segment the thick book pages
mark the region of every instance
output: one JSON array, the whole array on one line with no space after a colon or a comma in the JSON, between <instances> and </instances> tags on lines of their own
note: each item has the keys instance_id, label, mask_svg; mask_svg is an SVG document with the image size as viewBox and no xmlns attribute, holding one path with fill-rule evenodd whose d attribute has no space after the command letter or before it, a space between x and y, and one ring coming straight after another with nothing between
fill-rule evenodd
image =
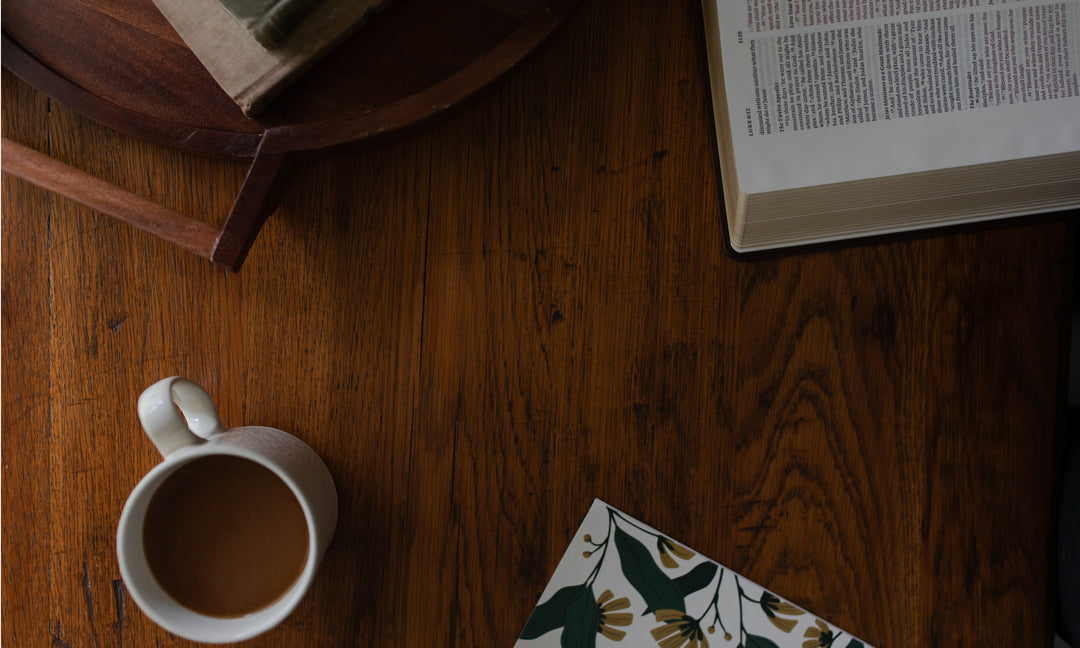
<instances>
[{"instance_id":1,"label":"thick book pages","mask_svg":"<svg viewBox=\"0 0 1080 648\"><path fill-rule=\"evenodd\" d=\"M689 549L667 535L602 502L595 500L522 630L514 648L583 648L603 645L624 648L737 648L868 648L866 643L848 632L769 591L740 574Z\"/></svg>"},{"instance_id":2,"label":"thick book pages","mask_svg":"<svg viewBox=\"0 0 1080 648\"><path fill-rule=\"evenodd\" d=\"M288 15L278 24L280 44L269 48L263 46L252 31L265 27L259 20L274 18L274 7L265 0L250 0L248 10L242 9L243 1L227 0L229 8L219 0L154 0L155 4L223 90L249 115L257 113L280 91L372 17L389 0L319 0L312 5L304 5L305 0L299 5L289 3L276 9ZM230 12L230 8L247 17L240 20ZM272 14L260 13L258 4Z\"/></svg>"},{"instance_id":3,"label":"thick book pages","mask_svg":"<svg viewBox=\"0 0 1080 648\"><path fill-rule=\"evenodd\" d=\"M879 0L871 3L848 0L703 0L713 103L730 242L735 250L753 250L1080 207L1080 0Z\"/></svg>"}]
</instances>

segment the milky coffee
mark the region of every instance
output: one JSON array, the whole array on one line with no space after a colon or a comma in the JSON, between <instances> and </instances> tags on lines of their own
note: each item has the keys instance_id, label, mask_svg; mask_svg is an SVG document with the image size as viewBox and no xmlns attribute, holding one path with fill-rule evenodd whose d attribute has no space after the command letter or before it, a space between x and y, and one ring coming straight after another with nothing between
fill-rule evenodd
<instances>
[{"instance_id":1,"label":"milky coffee","mask_svg":"<svg viewBox=\"0 0 1080 648\"><path fill-rule=\"evenodd\" d=\"M207 455L184 464L167 477L149 502L143 528L143 539L148 566L160 586L181 605L205 615L223 618L244 616L272 604L293 586L303 571L308 555L309 533L303 510L289 487L270 470L253 461L230 455Z\"/></svg>"}]
</instances>

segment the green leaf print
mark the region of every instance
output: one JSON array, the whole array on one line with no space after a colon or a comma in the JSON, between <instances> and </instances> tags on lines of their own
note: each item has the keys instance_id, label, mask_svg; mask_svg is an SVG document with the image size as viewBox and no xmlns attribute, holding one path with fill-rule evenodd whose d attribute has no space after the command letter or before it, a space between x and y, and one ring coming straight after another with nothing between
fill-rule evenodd
<instances>
[{"instance_id":1,"label":"green leaf print","mask_svg":"<svg viewBox=\"0 0 1080 648\"><path fill-rule=\"evenodd\" d=\"M648 613L663 609L679 610L685 612L685 600L678 586L660 570L649 551L638 541L617 527L614 531L615 545L619 554L622 571L629 582L646 602L647 607L644 613Z\"/></svg>"},{"instance_id":2,"label":"green leaf print","mask_svg":"<svg viewBox=\"0 0 1080 648\"><path fill-rule=\"evenodd\" d=\"M747 634L747 640L745 644L745 648L778 648L777 644L767 638L760 636L749 634Z\"/></svg>"},{"instance_id":3,"label":"green leaf print","mask_svg":"<svg viewBox=\"0 0 1080 648\"><path fill-rule=\"evenodd\" d=\"M675 584L684 597L701 590L708 586L712 581L718 569L717 564L707 561L698 565L689 572L674 579Z\"/></svg>"},{"instance_id":4,"label":"green leaf print","mask_svg":"<svg viewBox=\"0 0 1080 648\"><path fill-rule=\"evenodd\" d=\"M561 648L595 648L600 621L599 612L591 586L583 586L584 595L570 600L566 610L565 621L565 627L561 639Z\"/></svg>"},{"instance_id":5,"label":"green leaf print","mask_svg":"<svg viewBox=\"0 0 1080 648\"><path fill-rule=\"evenodd\" d=\"M520 634L520 639L534 639L565 625L568 610L576 606L578 600L592 602L591 595L585 585L573 585L561 589L545 602L537 606Z\"/></svg>"}]
</instances>

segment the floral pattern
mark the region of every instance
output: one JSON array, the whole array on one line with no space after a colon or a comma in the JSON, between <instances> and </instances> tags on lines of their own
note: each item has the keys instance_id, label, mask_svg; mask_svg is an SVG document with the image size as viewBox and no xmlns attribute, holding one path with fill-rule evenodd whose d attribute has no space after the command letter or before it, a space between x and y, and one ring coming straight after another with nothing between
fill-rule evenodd
<instances>
[{"instance_id":1,"label":"floral pattern","mask_svg":"<svg viewBox=\"0 0 1080 648\"><path fill-rule=\"evenodd\" d=\"M599 611L599 633L614 641L619 641L626 635L625 631L616 629L612 626L629 626L632 622L633 616L629 613L616 612L630 607L629 599L624 597L615 600L611 590L605 590L596 601Z\"/></svg>"},{"instance_id":2,"label":"floral pattern","mask_svg":"<svg viewBox=\"0 0 1080 648\"><path fill-rule=\"evenodd\" d=\"M685 645L688 648L708 648L709 644L699 625L699 621L679 610L660 610L655 613L656 620L664 623L651 631L653 638L657 641L659 648L681 648Z\"/></svg>"},{"instance_id":3,"label":"floral pattern","mask_svg":"<svg viewBox=\"0 0 1080 648\"><path fill-rule=\"evenodd\" d=\"M849 648L865 648L865 644L721 565L707 559L635 519L597 500L594 504L521 633L515 648L593 648L618 642L620 648Z\"/></svg>"},{"instance_id":4,"label":"floral pattern","mask_svg":"<svg viewBox=\"0 0 1080 648\"><path fill-rule=\"evenodd\" d=\"M695 554L691 551L674 543L669 539L659 535L656 542L662 566L671 569L677 568L678 564L673 557L677 557L685 561L693 558Z\"/></svg>"},{"instance_id":5,"label":"floral pattern","mask_svg":"<svg viewBox=\"0 0 1080 648\"><path fill-rule=\"evenodd\" d=\"M817 619L814 626L808 627L803 636L810 638L802 643L803 648L828 648L832 646L835 639L833 632L824 621Z\"/></svg>"},{"instance_id":6,"label":"floral pattern","mask_svg":"<svg viewBox=\"0 0 1080 648\"><path fill-rule=\"evenodd\" d=\"M760 604L762 609L769 621L784 632L789 633L798 624L796 619L778 616L778 614L797 616L803 614L802 610L791 604L786 602L767 592L761 595Z\"/></svg>"}]
</instances>

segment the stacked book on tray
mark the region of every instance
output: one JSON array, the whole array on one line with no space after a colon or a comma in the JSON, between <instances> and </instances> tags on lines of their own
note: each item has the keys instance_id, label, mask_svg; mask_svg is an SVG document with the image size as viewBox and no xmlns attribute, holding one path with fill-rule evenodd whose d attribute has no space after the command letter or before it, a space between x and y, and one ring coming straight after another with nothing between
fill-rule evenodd
<instances>
[{"instance_id":1,"label":"stacked book on tray","mask_svg":"<svg viewBox=\"0 0 1080 648\"><path fill-rule=\"evenodd\" d=\"M286 86L372 18L389 0L154 0L155 4L176 31L225 92L250 116L259 112Z\"/></svg>"}]
</instances>

